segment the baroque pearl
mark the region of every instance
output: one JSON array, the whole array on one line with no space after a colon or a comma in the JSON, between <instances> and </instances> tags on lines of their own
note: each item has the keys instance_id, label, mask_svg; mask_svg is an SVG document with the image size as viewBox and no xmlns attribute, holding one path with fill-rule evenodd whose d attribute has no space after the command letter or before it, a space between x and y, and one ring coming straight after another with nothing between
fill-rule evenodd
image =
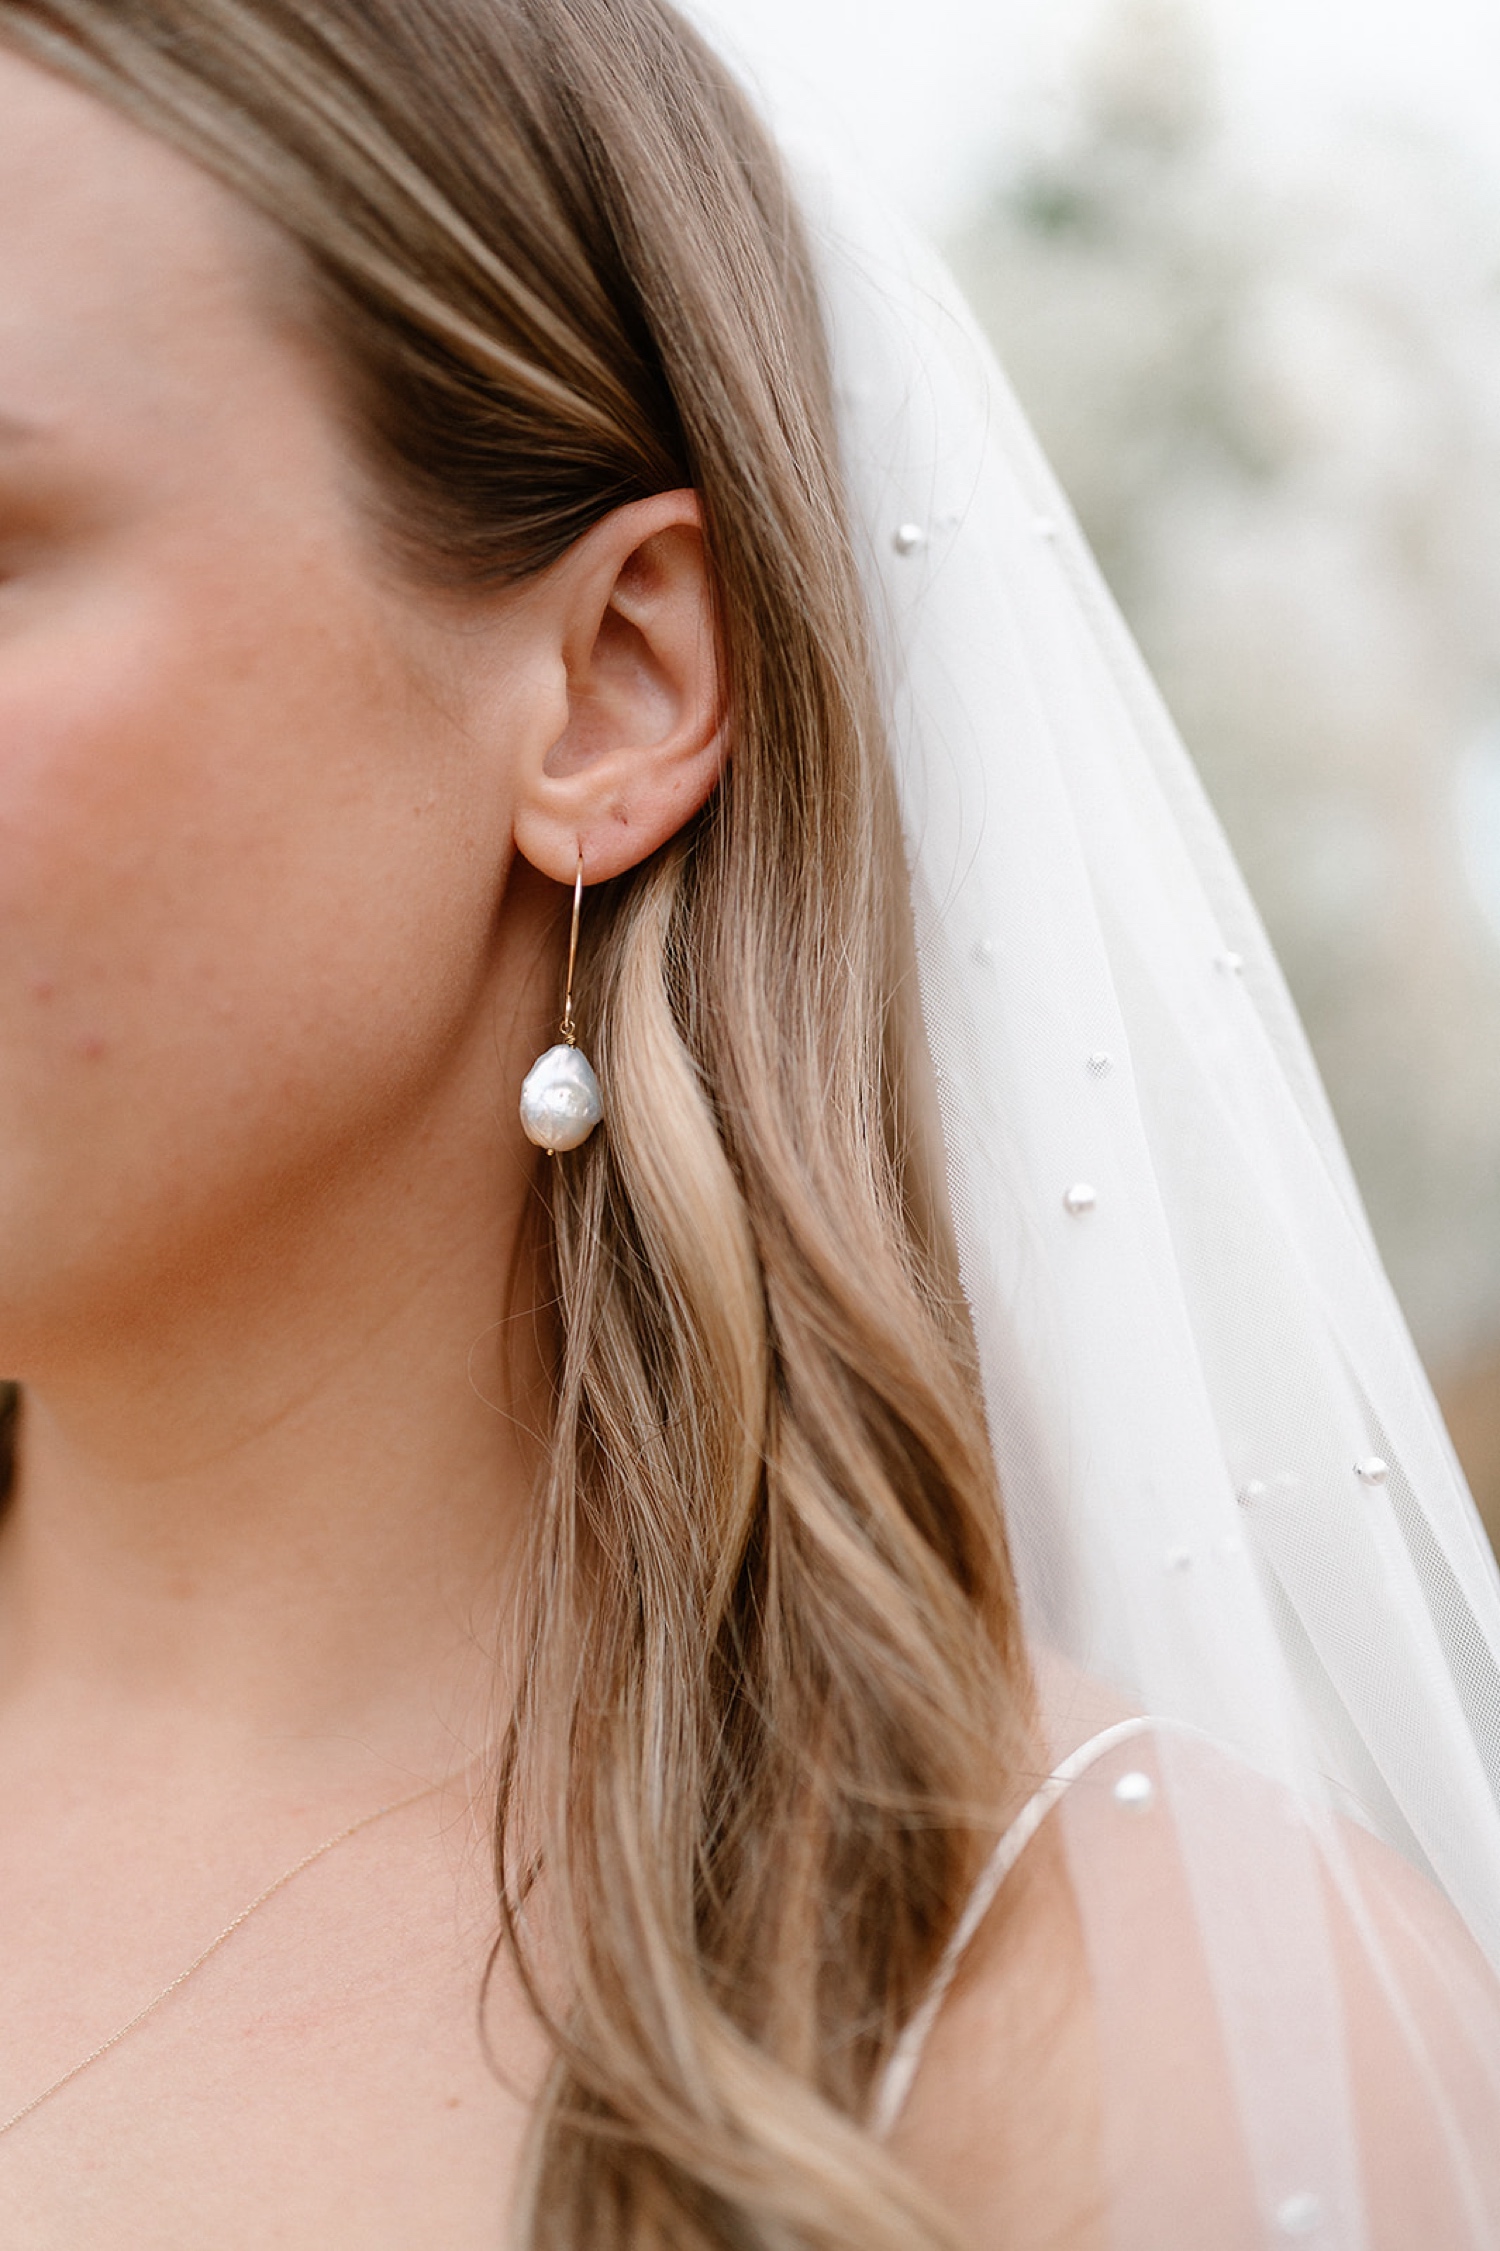
<instances>
[{"instance_id":1,"label":"baroque pearl","mask_svg":"<svg viewBox=\"0 0 1500 2251\"><path fill-rule=\"evenodd\" d=\"M893 545L898 556L907 557L925 549L928 544L928 535L921 525L908 522L901 525L894 534Z\"/></svg>"},{"instance_id":2,"label":"baroque pearl","mask_svg":"<svg viewBox=\"0 0 1500 2251\"><path fill-rule=\"evenodd\" d=\"M1115 1783L1112 1794L1117 1804L1128 1811L1141 1812L1148 1810L1154 1801L1155 1787L1149 1775L1139 1771L1133 1771L1124 1775Z\"/></svg>"},{"instance_id":3,"label":"baroque pearl","mask_svg":"<svg viewBox=\"0 0 1500 2251\"><path fill-rule=\"evenodd\" d=\"M1380 1457L1371 1457L1356 1464L1356 1474L1362 1483L1372 1487L1383 1486L1387 1481L1389 1473L1388 1464Z\"/></svg>"},{"instance_id":4,"label":"baroque pearl","mask_svg":"<svg viewBox=\"0 0 1500 2251\"><path fill-rule=\"evenodd\" d=\"M1095 1210L1098 1200L1096 1191L1089 1183L1079 1182L1069 1189L1063 1199L1065 1208L1070 1215L1077 1217L1085 1216Z\"/></svg>"},{"instance_id":5,"label":"baroque pearl","mask_svg":"<svg viewBox=\"0 0 1500 2251\"><path fill-rule=\"evenodd\" d=\"M551 1152L565 1152L583 1145L603 1118L603 1105L596 1076L586 1057L576 1048L560 1043L541 1056L526 1077L521 1091L520 1116L527 1137L536 1145Z\"/></svg>"}]
</instances>

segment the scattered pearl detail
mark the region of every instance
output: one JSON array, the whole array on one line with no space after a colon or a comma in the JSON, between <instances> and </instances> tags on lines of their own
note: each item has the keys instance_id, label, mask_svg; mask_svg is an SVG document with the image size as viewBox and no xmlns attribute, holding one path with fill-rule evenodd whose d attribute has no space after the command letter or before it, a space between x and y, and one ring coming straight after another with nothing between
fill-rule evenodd
<instances>
[{"instance_id":1,"label":"scattered pearl detail","mask_svg":"<svg viewBox=\"0 0 1500 2251\"><path fill-rule=\"evenodd\" d=\"M1077 1183L1068 1190L1063 1199L1065 1208L1070 1215L1077 1217L1091 1213L1097 1208L1098 1198L1096 1190L1089 1183Z\"/></svg>"},{"instance_id":2,"label":"scattered pearl detail","mask_svg":"<svg viewBox=\"0 0 1500 2251\"><path fill-rule=\"evenodd\" d=\"M1115 1783L1112 1794L1118 1805L1131 1812L1142 1812L1149 1809L1155 1799L1155 1785L1150 1776L1140 1771L1133 1771L1124 1775Z\"/></svg>"}]
</instances>

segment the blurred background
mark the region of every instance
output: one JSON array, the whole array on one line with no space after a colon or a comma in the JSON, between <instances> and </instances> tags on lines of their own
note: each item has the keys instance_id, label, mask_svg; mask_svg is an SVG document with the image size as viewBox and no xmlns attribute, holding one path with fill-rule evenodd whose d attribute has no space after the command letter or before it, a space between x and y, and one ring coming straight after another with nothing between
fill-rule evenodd
<instances>
[{"instance_id":1,"label":"blurred background","mask_svg":"<svg viewBox=\"0 0 1500 2251\"><path fill-rule=\"evenodd\" d=\"M695 11L756 85L783 128L834 137L888 196L945 245L994 339L1186 735L1267 920L1311 1036L1384 1252L1496 1544L1500 1544L1500 6L1482 0L700 0Z\"/></svg>"}]
</instances>

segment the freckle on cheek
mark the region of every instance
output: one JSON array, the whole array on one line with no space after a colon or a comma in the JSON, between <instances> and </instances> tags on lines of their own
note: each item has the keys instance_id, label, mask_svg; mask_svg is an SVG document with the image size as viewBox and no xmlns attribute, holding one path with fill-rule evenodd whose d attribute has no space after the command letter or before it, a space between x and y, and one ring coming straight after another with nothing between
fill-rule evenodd
<instances>
[{"instance_id":1,"label":"freckle on cheek","mask_svg":"<svg viewBox=\"0 0 1500 2251\"><path fill-rule=\"evenodd\" d=\"M102 1059L106 1052L106 1041L101 1034L88 1034L79 1039L76 1050L82 1059L93 1062Z\"/></svg>"},{"instance_id":2,"label":"freckle on cheek","mask_svg":"<svg viewBox=\"0 0 1500 2251\"><path fill-rule=\"evenodd\" d=\"M53 980L49 978L40 978L33 980L31 987L32 997L39 1003L49 1002L54 996L56 988Z\"/></svg>"}]
</instances>

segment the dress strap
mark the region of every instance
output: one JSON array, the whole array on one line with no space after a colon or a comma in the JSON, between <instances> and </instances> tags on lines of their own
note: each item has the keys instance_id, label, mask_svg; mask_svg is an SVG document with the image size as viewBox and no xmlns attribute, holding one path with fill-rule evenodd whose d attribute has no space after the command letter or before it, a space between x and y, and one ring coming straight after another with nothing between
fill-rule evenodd
<instances>
[{"instance_id":1,"label":"dress strap","mask_svg":"<svg viewBox=\"0 0 1500 2251\"><path fill-rule=\"evenodd\" d=\"M882 2075L871 2117L871 2131L882 2140L892 2131L908 2097L929 2036L967 1950L1017 1861L1069 1786L1114 1747L1164 1724L1151 1716L1137 1716L1114 1725L1087 1740L1056 1767L999 1839L969 1898L918 2009L908 2021Z\"/></svg>"}]
</instances>

